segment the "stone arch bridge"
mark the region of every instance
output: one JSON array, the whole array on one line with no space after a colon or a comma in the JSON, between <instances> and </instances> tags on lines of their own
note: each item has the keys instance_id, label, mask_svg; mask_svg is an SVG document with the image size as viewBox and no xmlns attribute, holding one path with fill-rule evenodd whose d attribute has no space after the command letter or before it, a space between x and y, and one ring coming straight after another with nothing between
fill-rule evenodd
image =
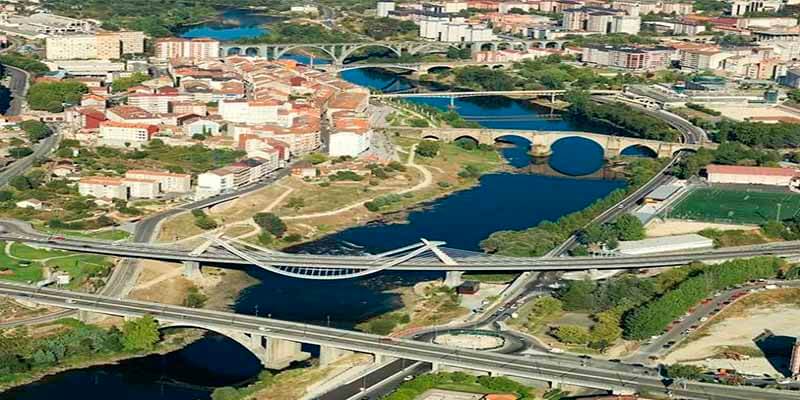
<instances>
[{"instance_id":1,"label":"stone arch bridge","mask_svg":"<svg viewBox=\"0 0 800 400\"><path fill-rule=\"evenodd\" d=\"M553 144L562 139L572 137L577 137L589 140L597 144L603 149L605 158L612 158L620 155L623 150L632 147L641 147L649 149L657 157L672 157L675 153L685 150L695 151L702 147L717 148L715 143L695 144L672 142L600 134L580 131L542 131L520 130L490 129L434 128L413 128L403 129L391 128L390 130L406 136L424 139L439 140L449 142L464 138L468 138L482 144L493 144L500 138L510 136L522 137L530 142L533 153L544 156L549 155Z\"/></svg>"},{"instance_id":2,"label":"stone arch bridge","mask_svg":"<svg viewBox=\"0 0 800 400\"><path fill-rule=\"evenodd\" d=\"M287 54L300 50L313 50L321 52L333 60L333 65L343 65L345 60L359 50L371 47L375 47L387 49L399 57L405 54L410 55L421 55L440 52L445 52L450 49L469 49L472 54L488 50L495 51L501 49L515 49L520 50L538 48L547 48L562 49L567 40L530 40L517 39L513 40L503 40L472 42L399 41L382 41L350 43L296 43L274 44L267 43L243 44L228 42L220 45L220 57L235 55L267 58L271 60L278 59Z\"/></svg>"}]
</instances>

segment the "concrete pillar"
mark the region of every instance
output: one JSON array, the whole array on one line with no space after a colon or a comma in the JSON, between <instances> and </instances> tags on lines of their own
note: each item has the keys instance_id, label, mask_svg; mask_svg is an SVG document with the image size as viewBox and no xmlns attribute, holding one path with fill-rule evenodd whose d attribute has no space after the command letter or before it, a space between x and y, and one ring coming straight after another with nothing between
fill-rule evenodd
<instances>
[{"instance_id":1,"label":"concrete pillar","mask_svg":"<svg viewBox=\"0 0 800 400\"><path fill-rule=\"evenodd\" d=\"M611 159L616 157L620 155L620 148L606 147L604 150L604 158L607 159Z\"/></svg>"},{"instance_id":2,"label":"concrete pillar","mask_svg":"<svg viewBox=\"0 0 800 400\"><path fill-rule=\"evenodd\" d=\"M453 288L460 286L463 282L463 277L464 271L447 271L444 283L446 287Z\"/></svg>"},{"instance_id":3,"label":"concrete pillar","mask_svg":"<svg viewBox=\"0 0 800 400\"><path fill-rule=\"evenodd\" d=\"M202 277L202 271L201 273L200 263L196 261L183 261L182 263L184 267L183 276L190 278L197 278Z\"/></svg>"},{"instance_id":4,"label":"concrete pillar","mask_svg":"<svg viewBox=\"0 0 800 400\"><path fill-rule=\"evenodd\" d=\"M320 346L320 366L326 366L343 358L352 355L353 351L345 350L329 346Z\"/></svg>"},{"instance_id":5,"label":"concrete pillar","mask_svg":"<svg viewBox=\"0 0 800 400\"><path fill-rule=\"evenodd\" d=\"M310 357L310 353L302 352L300 343L282 339L269 338L264 352L264 357L262 361L264 365L268 369L273 369L278 370L287 368L293 362L306 360Z\"/></svg>"},{"instance_id":6,"label":"concrete pillar","mask_svg":"<svg viewBox=\"0 0 800 400\"><path fill-rule=\"evenodd\" d=\"M441 367L440 363L438 362L432 362L431 365L431 372L434 373L439 371Z\"/></svg>"}]
</instances>

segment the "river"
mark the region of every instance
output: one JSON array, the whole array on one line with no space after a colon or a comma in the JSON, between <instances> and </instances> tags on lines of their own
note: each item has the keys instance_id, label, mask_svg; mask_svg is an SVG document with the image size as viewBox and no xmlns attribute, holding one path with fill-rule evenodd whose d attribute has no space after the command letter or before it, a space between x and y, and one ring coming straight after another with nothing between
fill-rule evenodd
<instances>
[{"instance_id":1,"label":"river","mask_svg":"<svg viewBox=\"0 0 800 400\"><path fill-rule=\"evenodd\" d=\"M374 223L345 230L314 242L298 246L290 251L316 253L346 253L379 252L417 242L421 238L446 241L449 247L479 251L479 242L492 232L505 229L523 229L583 208L617 188L625 186L623 181L536 175L521 173L489 173L481 177L479 185L424 205L408 213L407 223ZM150 399L189 400L208 399L213 387L239 384L253 378L261 367L253 356L233 342L217 335L210 334L180 350L164 355L154 355L109 365L62 372L0 394L0 400L45 400L79 392L84 400L113 398L117 400ZM401 299L385 290L441 277L440 273L409 273L387 272L359 279L336 281L311 281L286 278L255 268L246 271L260 282L243 291L234 306L236 312L271 316L277 318L347 328L367 319L399 307ZM455 101L456 110L466 118L483 117L481 124L493 128L606 131L590 126L579 126L568 120L541 118L552 113L548 110L520 100L476 98ZM562 173L576 176L592 173L603 165L602 150L594 143L578 138L567 138L554 144L549 166ZM373 70L353 70L342 74L347 81L371 87L407 84L393 75ZM511 146L502 148L501 152L511 165L522 169L530 163L527 140L509 136ZM449 105L445 99L416 99L441 108Z\"/></svg>"}]
</instances>

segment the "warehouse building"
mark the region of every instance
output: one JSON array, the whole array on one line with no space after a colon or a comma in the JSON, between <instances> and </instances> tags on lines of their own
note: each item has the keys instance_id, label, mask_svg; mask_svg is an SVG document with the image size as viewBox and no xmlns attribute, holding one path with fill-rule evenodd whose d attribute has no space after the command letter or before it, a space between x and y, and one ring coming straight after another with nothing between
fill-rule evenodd
<instances>
[{"instance_id":1,"label":"warehouse building","mask_svg":"<svg viewBox=\"0 0 800 400\"><path fill-rule=\"evenodd\" d=\"M768 185L790 187L800 174L798 171L790 168L737 166L727 165L717 165L713 164L706 167L707 177L709 183L743 184Z\"/></svg>"}]
</instances>

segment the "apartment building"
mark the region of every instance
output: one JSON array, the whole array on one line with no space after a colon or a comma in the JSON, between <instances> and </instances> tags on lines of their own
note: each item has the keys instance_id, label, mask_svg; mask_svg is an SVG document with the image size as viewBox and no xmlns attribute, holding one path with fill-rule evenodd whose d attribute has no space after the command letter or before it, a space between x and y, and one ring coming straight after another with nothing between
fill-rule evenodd
<instances>
[{"instance_id":1,"label":"apartment building","mask_svg":"<svg viewBox=\"0 0 800 400\"><path fill-rule=\"evenodd\" d=\"M638 34L640 30L641 20L638 12L638 8L634 8L630 15L621 10L593 7L583 7L579 8L564 10L562 21L562 25L566 30L573 31L579 31L603 33L619 33Z\"/></svg>"},{"instance_id":2,"label":"apartment building","mask_svg":"<svg viewBox=\"0 0 800 400\"><path fill-rule=\"evenodd\" d=\"M122 179L122 183L128 190L129 197L148 199L156 198L160 193L158 181L146 179L140 179L128 178Z\"/></svg>"},{"instance_id":3,"label":"apartment building","mask_svg":"<svg viewBox=\"0 0 800 400\"><path fill-rule=\"evenodd\" d=\"M329 155L333 157L344 156L356 157L369 149L372 135L368 119L364 117L360 117L352 115L337 115L335 119L334 131L330 134Z\"/></svg>"},{"instance_id":4,"label":"apartment building","mask_svg":"<svg viewBox=\"0 0 800 400\"><path fill-rule=\"evenodd\" d=\"M624 46L596 45L587 46L582 48L581 61L588 63L637 71L651 71L664 69L669 67L670 63L670 59L675 50L663 47L647 48L643 48Z\"/></svg>"},{"instance_id":5,"label":"apartment building","mask_svg":"<svg viewBox=\"0 0 800 400\"><path fill-rule=\"evenodd\" d=\"M184 102L190 100L191 96L185 94L169 93L136 93L128 96L128 105L138 107L153 114L167 114L170 110L170 103L179 102Z\"/></svg>"},{"instance_id":6,"label":"apartment building","mask_svg":"<svg viewBox=\"0 0 800 400\"><path fill-rule=\"evenodd\" d=\"M122 32L100 32L93 34L83 34L56 36L50 36L46 38L45 47L45 57L49 60L62 60L93 59L106 60L119 59L124 54L139 54L144 52L144 33L137 31L124 31Z\"/></svg>"},{"instance_id":7,"label":"apartment building","mask_svg":"<svg viewBox=\"0 0 800 400\"><path fill-rule=\"evenodd\" d=\"M784 2L781 0L728 0L728 14L731 16L742 16L749 13L774 12L780 11L784 6Z\"/></svg>"},{"instance_id":8,"label":"apartment building","mask_svg":"<svg viewBox=\"0 0 800 400\"><path fill-rule=\"evenodd\" d=\"M100 123L100 129L98 139L99 144L112 147L127 148L139 148L150 140L158 131L158 127L152 125L110 121L105 121Z\"/></svg>"},{"instance_id":9,"label":"apartment building","mask_svg":"<svg viewBox=\"0 0 800 400\"><path fill-rule=\"evenodd\" d=\"M128 189L121 178L103 177L85 177L80 179L78 184L79 194L83 196L91 196L96 198L111 199L118 199L127 200L129 196L128 193Z\"/></svg>"},{"instance_id":10,"label":"apartment building","mask_svg":"<svg viewBox=\"0 0 800 400\"><path fill-rule=\"evenodd\" d=\"M220 42L216 40L208 38L185 39L183 38L163 38L155 41L155 57L161 59L187 59L196 61L212 59L220 57Z\"/></svg>"},{"instance_id":11,"label":"apartment building","mask_svg":"<svg viewBox=\"0 0 800 400\"><path fill-rule=\"evenodd\" d=\"M485 25L467 23L465 19L461 17L453 17L447 16L433 15L424 17L419 21L420 29L420 37L442 42L491 41L497 39L494 34L492 28Z\"/></svg>"},{"instance_id":12,"label":"apartment building","mask_svg":"<svg viewBox=\"0 0 800 400\"><path fill-rule=\"evenodd\" d=\"M158 183L160 191L166 193L188 193L191 189L191 175L187 174L182 174L153 170L130 170L125 173L125 177L129 179L134 179L154 181Z\"/></svg>"},{"instance_id":13,"label":"apartment building","mask_svg":"<svg viewBox=\"0 0 800 400\"><path fill-rule=\"evenodd\" d=\"M256 101L250 100L228 100L220 101L218 105L218 111L223 120L235 123L254 124L278 124L285 127L291 124L286 116L281 117L281 111L288 112L291 108L291 104L272 99Z\"/></svg>"}]
</instances>

